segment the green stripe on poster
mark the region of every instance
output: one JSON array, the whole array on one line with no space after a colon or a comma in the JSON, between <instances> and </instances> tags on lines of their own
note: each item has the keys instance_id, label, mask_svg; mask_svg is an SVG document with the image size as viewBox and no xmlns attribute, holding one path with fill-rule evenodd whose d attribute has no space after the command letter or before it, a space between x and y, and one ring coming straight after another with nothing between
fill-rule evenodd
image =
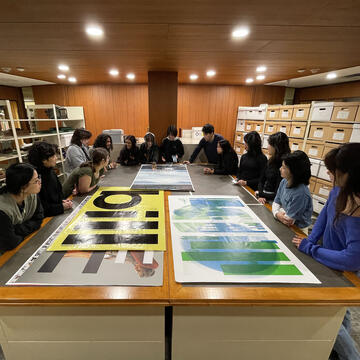
<instances>
[{"instance_id":1,"label":"green stripe on poster","mask_svg":"<svg viewBox=\"0 0 360 360\"><path fill-rule=\"evenodd\" d=\"M206 241L191 241L191 249L279 249L278 245L274 242L263 241L253 242L243 242L245 241L238 242L210 241L212 242Z\"/></svg>"},{"instance_id":2,"label":"green stripe on poster","mask_svg":"<svg viewBox=\"0 0 360 360\"><path fill-rule=\"evenodd\" d=\"M182 252L182 260L185 261L289 261L288 257L284 253L278 252L210 252L202 251L200 252Z\"/></svg>"},{"instance_id":3,"label":"green stripe on poster","mask_svg":"<svg viewBox=\"0 0 360 360\"><path fill-rule=\"evenodd\" d=\"M221 267L225 275L303 275L295 265L280 265L275 264L273 265L255 264L233 265L225 265L224 263Z\"/></svg>"}]
</instances>

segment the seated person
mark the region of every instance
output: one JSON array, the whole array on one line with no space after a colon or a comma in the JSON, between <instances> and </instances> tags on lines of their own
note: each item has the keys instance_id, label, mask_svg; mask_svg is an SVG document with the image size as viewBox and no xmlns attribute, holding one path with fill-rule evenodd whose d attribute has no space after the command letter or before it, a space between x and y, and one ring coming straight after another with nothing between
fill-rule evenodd
<instances>
[{"instance_id":1,"label":"seated person","mask_svg":"<svg viewBox=\"0 0 360 360\"><path fill-rule=\"evenodd\" d=\"M214 133L214 127L210 124L205 124L202 129L203 133L203 137L200 141L198 145L195 149L189 160L183 163L193 163L200 152L203 148L209 164L217 164L218 162L217 143L221 140L225 140L222 136Z\"/></svg>"},{"instance_id":2,"label":"seated person","mask_svg":"<svg viewBox=\"0 0 360 360\"><path fill-rule=\"evenodd\" d=\"M140 160L142 164L149 163L157 163L159 160L159 148L156 144L155 141L155 137L153 133L149 132L145 134L144 138L145 142L140 145Z\"/></svg>"},{"instance_id":3,"label":"seated person","mask_svg":"<svg viewBox=\"0 0 360 360\"><path fill-rule=\"evenodd\" d=\"M272 205L272 210L274 217L284 224L288 226L294 225L301 229L303 232L307 233L308 227L311 223L311 218L313 210L312 199L308 186L311 175L311 164L309 158L303 151L297 150L292 153L285 155L280 169L281 175L283 179L280 184L275 198Z\"/></svg>"},{"instance_id":4,"label":"seated person","mask_svg":"<svg viewBox=\"0 0 360 360\"><path fill-rule=\"evenodd\" d=\"M98 135L94 142L92 151L97 148L103 148L107 150L110 157L110 153L113 149L113 144L111 136L107 134L103 133L99 135ZM117 163L115 162L110 162L107 168L108 170L113 169L117 167Z\"/></svg>"},{"instance_id":5,"label":"seated person","mask_svg":"<svg viewBox=\"0 0 360 360\"><path fill-rule=\"evenodd\" d=\"M246 153L241 156L240 162L239 169L237 173L237 184L243 186L247 186L251 187L254 191L258 191L258 185L261 175L266 168L267 160L266 156L262 153L261 140L260 135L255 131L253 131L248 133L244 136L244 140Z\"/></svg>"},{"instance_id":6,"label":"seated person","mask_svg":"<svg viewBox=\"0 0 360 360\"><path fill-rule=\"evenodd\" d=\"M136 140L134 136L132 135L128 135L125 139L125 145L123 148L120 152L117 162L124 166L129 166L138 165L140 162L140 151L136 144Z\"/></svg>"},{"instance_id":7,"label":"seated person","mask_svg":"<svg viewBox=\"0 0 360 360\"><path fill-rule=\"evenodd\" d=\"M260 178L258 185L258 189L255 193L260 203L264 204L268 201L272 200L276 197L277 190L282 179L280 172L280 168L282 164L282 157L290 152L289 141L288 137L285 133L277 132L277 133L270 135L268 141L268 149L270 158Z\"/></svg>"},{"instance_id":8,"label":"seated person","mask_svg":"<svg viewBox=\"0 0 360 360\"><path fill-rule=\"evenodd\" d=\"M29 150L28 159L30 163L34 166L42 180L42 186L39 195L44 211L44 216L47 217L59 215L64 213L64 210L72 209L72 200L64 200L62 189L62 186L54 169L56 165L57 158L55 145L40 141L39 142L35 142Z\"/></svg>"},{"instance_id":9,"label":"seated person","mask_svg":"<svg viewBox=\"0 0 360 360\"><path fill-rule=\"evenodd\" d=\"M217 164L215 168L213 169L208 168L204 168L204 173L207 174L231 175L235 175L238 169L238 157L235 151L232 147L228 140L220 140L217 145L217 151L219 155L219 159Z\"/></svg>"},{"instance_id":10,"label":"seated person","mask_svg":"<svg viewBox=\"0 0 360 360\"><path fill-rule=\"evenodd\" d=\"M178 163L184 154L184 148L182 143L180 139L176 138L177 134L177 129L174 125L170 125L167 130L167 137L162 140L162 144L160 148L161 158L163 162L170 163Z\"/></svg>"},{"instance_id":11,"label":"seated person","mask_svg":"<svg viewBox=\"0 0 360 360\"><path fill-rule=\"evenodd\" d=\"M89 148L88 149L90 139L92 135L90 131L82 128L75 129L75 130L71 139L71 144L68 148L66 152L65 167L66 173L69 174L76 168L86 161L90 161L90 157Z\"/></svg>"},{"instance_id":12,"label":"seated person","mask_svg":"<svg viewBox=\"0 0 360 360\"><path fill-rule=\"evenodd\" d=\"M0 247L1 251L11 250L20 244L24 239L28 235L40 228L43 218L43 211L41 203L37 195L40 191L41 187L41 180L32 165L24 163L12 164L6 171L6 185L0 189Z\"/></svg>"},{"instance_id":13,"label":"seated person","mask_svg":"<svg viewBox=\"0 0 360 360\"><path fill-rule=\"evenodd\" d=\"M71 173L65 182L63 186L63 191L65 198L72 194L84 194L89 192L93 190L97 185L100 179L103 175L106 168L109 162L109 156L108 151L102 148L98 148L93 151L92 158L92 162L86 162L82 164Z\"/></svg>"}]
</instances>

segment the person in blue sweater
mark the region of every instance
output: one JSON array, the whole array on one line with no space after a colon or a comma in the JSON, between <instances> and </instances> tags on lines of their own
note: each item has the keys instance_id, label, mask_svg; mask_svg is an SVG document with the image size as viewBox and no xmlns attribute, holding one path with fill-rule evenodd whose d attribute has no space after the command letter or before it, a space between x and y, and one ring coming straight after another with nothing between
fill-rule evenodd
<instances>
[{"instance_id":1,"label":"person in blue sweater","mask_svg":"<svg viewBox=\"0 0 360 360\"><path fill-rule=\"evenodd\" d=\"M312 257L319 262L333 269L343 271L360 271L360 239L359 235L360 225L360 143L348 143L327 154L325 161L326 166L335 176L335 187L330 193L329 198L319 216L310 235L306 238L295 236L292 241L298 249ZM360 359L360 355L350 335L351 324L349 311L347 311L333 348L340 360L351 359ZM317 243L322 237L322 244Z\"/></svg>"},{"instance_id":2,"label":"person in blue sweater","mask_svg":"<svg viewBox=\"0 0 360 360\"><path fill-rule=\"evenodd\" d=\"M189 160L183 163L193 163L200 152L203 148L209 163L214 164L218 163L219 158L217 150L217 146L218 142L225 139L220 135L214 133L214 128L212 124L207 124L202 127L203 137L193 152Z\"/></svg>"},{"instance_id":3,"label":"person in blue sweater","mask_svg":"<svg viewBox=\"0 0 360 360\"><path fill-rule=\"evenodd\" d=\"M307 234L307 229L311 222L311 217L313 210L311 194L308 187L311 174L311 164L309 158L303 151L298 150L284 156L280 170L282 181L281 181L272 205L272 210L274 217L287 226L295 225Z\"/></svg>"}]
</instances>

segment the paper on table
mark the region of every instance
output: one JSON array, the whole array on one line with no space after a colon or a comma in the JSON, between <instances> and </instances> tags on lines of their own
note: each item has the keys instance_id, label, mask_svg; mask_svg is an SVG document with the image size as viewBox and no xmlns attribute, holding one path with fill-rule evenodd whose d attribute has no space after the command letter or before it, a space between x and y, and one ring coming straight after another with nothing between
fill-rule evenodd
<instances>
[{"instance_id":1,"label":"paper on table","mask_svg":"<svg viewBox=\"0 0 360 360\"><path fill-rule=\"evenodd\" d=\"M118 251L118 252L116 256L115 263L119 263L123 264L125 261L127 253L127 251Z\"/></svg>"}]
</instances>

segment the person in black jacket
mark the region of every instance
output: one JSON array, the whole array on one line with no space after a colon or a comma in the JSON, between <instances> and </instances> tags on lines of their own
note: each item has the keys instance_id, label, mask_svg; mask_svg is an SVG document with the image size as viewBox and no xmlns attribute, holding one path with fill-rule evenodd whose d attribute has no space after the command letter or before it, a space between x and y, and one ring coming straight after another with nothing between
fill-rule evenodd
<instances>
[{"instance_id":1,"label":"person in black jacket","mask_svg":"<svg viewBox=\"0 0 360 360\"><path fill-rule=\"evenodd\" d=\"M277 132L277 133L270 135L268 141L268 149L270 157L266 167L263 172L260 179L258 186L258 191L255 193L260 203L264 204L268 201L274 200L280 183L282 179L280 172L280 168L282 164L282 157L287 154L291 152L289 145L289 141L288 137L285 133L281 132Z\"/></svg>"},{"instance_id":2,"label":"person in black jacket","mask_svg":"<svg viewBox=\"0 0 360 360\"><path fill-rule=\"evenodd\" d=\"M11 165L6 171L6 185L0 189L0 250L1 252L13 249L21 243L25 237L40 228L44 216L42 206L37 194L41 191L41 179L36 171L31 164L20 163Z\"/></svg>"},{"instance_id":3,"label":"person in black jacket","mask_svg":"<svg viewBox=\"0 0 360 360\"><path fill-rule=\"evenodd\" d=\"M170 125L167 130L167 137L162 140L162 144L160 148L161 156L162 161L168 163L178 163L184 154L184 148L182 143L180 139L176 138L177 134L177 129L174 125Z\"/></svg>"},{"instance_id":4,"label":"person in black jacket","mask_svg":"<svg viewBox=\"0 0 360 360\"><path fill-rule=\"evenodd\" d=\"M263 172L265 168L267 163L267 157L263 154L261 146L261 140L260 136L255 130L246 134L244 138L245 147L246 153L241 156L239 168L237 175L237 184L241 186L245 186L247 185L255 191L258 189L258 185L260 177Z\"/></svg>"},{"instance_id":5,"label":"person in black jacket","mask_svg":"<svg viewBox=\"0 0 360 360\"><path fill-rule=\"evenodd\" d=\"M136 143L136 138L132 135L128 135L125 139L125 145L121 151L117 160L117 163L119 163L124 166L131 166L138 165L140 162L140 151L137 146Z\"/></svg>"},{"instance_id":6,"label":"person in black jacket","mask_svg":"<svg viewBox=\"0 0 360 360\"><path fill-rule=\"evenodd\" d=\"M56 149L55 145L44 142L35 142L29 150L28 159L31 164L35 167L42 181L42 186L39 195L44 211L44 216L47 217L63 214L65 210L71 209L73 205L71 200L64 200L62 186L54 170L56 166L57 157L56 154Z\"/></svg>"},{"instance_id":7,"label":"person in black jacket","mask_svg":"<svg viewBox=\"0 0 360 360\"><path fill-rule=\"evenodd\" d=\"M219 157L218 163L214 169L208 168L204 168L204 173L207 174L231 175L236 175L238 168L238 157L228 140L220 140L217 145L217 150Z\"/></svg>"},{"instance_id":8,"label":"person in black jacket","mask_svg":"<svg viewBox=\"0 0 360 360\"><path fill-rule=\"evenodd\" d=\"M144 138L145 142L141 144L140 149L140 157L141 163L145 164L146 163L157 163L159 160L159 147L156 145L155 140L155 136L153 133L149 132L145 134Z\"/></svg>"}]
</instances>

